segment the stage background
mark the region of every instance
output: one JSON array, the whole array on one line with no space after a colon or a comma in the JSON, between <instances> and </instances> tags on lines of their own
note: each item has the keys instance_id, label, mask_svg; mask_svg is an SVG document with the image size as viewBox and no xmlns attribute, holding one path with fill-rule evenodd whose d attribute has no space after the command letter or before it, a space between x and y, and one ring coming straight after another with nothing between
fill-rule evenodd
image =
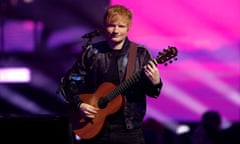
<instances>
[{"instance_id":1,"label":"stage background","mask_svg":"<svg viewBox=\"0 0 240 144\"><path fill-rule=\"evenodd\" d=\"M59 85L60 79L76 59L83 46L86 44L87 40L81 38L84 34L100 28L103 25L101 20L105 9L108 5L115 4L122 4L131 9L134 14L132 27L129 34L129 38L148 47L151 52L155 56L161 51L169 46L175 46L178 50L178 60L166 66L162 65L158 65L164 85L160 97L156 99L148 98L148 103L146 121L150 119L163 124L170 129L175 130L179 123L186 122L199 122L202 114L208 110L214 110L219 112L223 119L225 127L240 120L240 22L239 18L240 10L240 1L236 0L230 0L226 1L220 0L194 0L190 1L182 0L154 0L150 1L144 0L114 0L110 1L106 0L15 0L4 0L0 2L0 66L1 70L8 68L25 68L31 71L29 74L31 78L29 82L19 83L12 83L0 82L0 117L39 115L65 115L65 109L62 96L56 94L56 90ZM94 42L104 39L104 36L100 36L93 39ZM0 77L2 80L7 75L1 74Z\"/></svg>"}]
</instances>

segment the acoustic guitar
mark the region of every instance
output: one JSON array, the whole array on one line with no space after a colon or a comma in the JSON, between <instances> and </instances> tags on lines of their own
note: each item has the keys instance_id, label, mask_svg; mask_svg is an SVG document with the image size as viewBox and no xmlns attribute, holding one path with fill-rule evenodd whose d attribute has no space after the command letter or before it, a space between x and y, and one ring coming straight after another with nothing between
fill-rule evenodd
<instances>
[{"instance_id":1,"label":"acoustic guitar","mask_svg":"<svg viewBox=\"0 0 240 144\"><path fill-rule=\"evenodd\" d=\"M101 84L98 88L95 93L91 94L81 94L79 95L81 99L83 102L94 106L100 108L94 119L84 117L77 108L70 105L69 106L68 112L69 116L69 119L75 134L84 139L88 139L92 138L98 134L102 128L104 124L106 117L112 114L113 114L119 110L121 106L123 101L123 97L122 93L129 88L138 81L141 77L141 71L135 73L126 80L117 86L111 83L107 82ZM156 59L152 60L155 64L164 64L166 67L167 63L167 62L172 63L172 59L177 60L176 56L177 56L178 51L177 51L176 47L172 47L168 46L168 48L163 50L163 51L158 53Z\"/></svg>"}]
</instances>

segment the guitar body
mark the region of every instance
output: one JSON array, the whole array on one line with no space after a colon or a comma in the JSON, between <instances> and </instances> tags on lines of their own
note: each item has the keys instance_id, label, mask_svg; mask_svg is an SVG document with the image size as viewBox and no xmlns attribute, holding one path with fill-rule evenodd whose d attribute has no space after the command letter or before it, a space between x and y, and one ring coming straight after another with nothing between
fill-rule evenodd
<instances>
[{"instance_id":1,"label":"guitar body","mask_svg":"<svg viewBox=\"0 0 240 144\"><path fill-rule=\"evenodd\" d=\"M102 128L104 124L106 117L118 111L122 105L123 99L122 95L118 95L108 103L108 104L104 109L100 109L96 115L96 117L92 119L90 118L83 117L78 109L75 107L69 105L68 109L70 124L71 122L72 126L74 133L78 135L80 138L85 139L89 139L97 135ZM102 83L98 88L96 92L92 94L80 94L80 97L83 102L92 105L96 107L98 107L98 100L106 95L116 87L114 84L110 83Z\"/></svg>"}]
</instances>

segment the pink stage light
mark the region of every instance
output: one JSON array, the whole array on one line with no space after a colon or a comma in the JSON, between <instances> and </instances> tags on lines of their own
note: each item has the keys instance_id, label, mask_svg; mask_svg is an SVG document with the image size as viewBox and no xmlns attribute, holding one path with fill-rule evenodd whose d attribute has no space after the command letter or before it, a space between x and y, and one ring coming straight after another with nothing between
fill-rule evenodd
<instances>
[{"instance_id":1,"label":"pink stage light","mask_svg":"<svg viewBox=\"0 0 240 144\"><path fill-rule=\"evenodd\" d=\"M165 84L161 96L156 100L148 99L149 107L156 110L166 116L179 121L185 121L189 120L194 121L199 119L204 111L211 109L217 110L227 121L239 121L239 116L240 94L239 87L240 69L239 65L240 61L240 51L239 47L240 31L240 20L237 18L240 13L240 0L234 0L224 1L214 0L210 1L204 0L199 1L195 0L190 1L184 0L173 0L169 1L157 0L148 1L144 0L139 1L135 0L111 0L111 5L116 4L121 4L132 10L133 14L133 22L129 34L129 39L135 41L148 47L153 54L169 46L174 46L178 48L179 52L177 62L167 68L163 68L163 66L159 65L162 78Z\"/></svg>"}]
</instances>

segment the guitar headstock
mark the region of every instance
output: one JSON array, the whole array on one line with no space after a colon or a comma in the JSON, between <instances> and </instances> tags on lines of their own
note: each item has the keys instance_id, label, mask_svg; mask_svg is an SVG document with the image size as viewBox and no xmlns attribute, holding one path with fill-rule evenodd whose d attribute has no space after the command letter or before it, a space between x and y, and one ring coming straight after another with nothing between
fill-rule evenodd
<instances>
[{"instance_id":1,"label":"guitar headstock","mask_svg":"<svg viewBox=\"0 0 240 144\"><path fill-rule=\"evenodd\" d=\"M176 47L168 46L168 47L167 49L163 49L163 51L158 53L158 55L156 59L155 59L158 64L164 64L166 67L167 63L167 62L172 63L173 61L171 60L175 59L173 60L177 60L176 55L177 57L178 51Z\"/></svg>"}]
</instances>

